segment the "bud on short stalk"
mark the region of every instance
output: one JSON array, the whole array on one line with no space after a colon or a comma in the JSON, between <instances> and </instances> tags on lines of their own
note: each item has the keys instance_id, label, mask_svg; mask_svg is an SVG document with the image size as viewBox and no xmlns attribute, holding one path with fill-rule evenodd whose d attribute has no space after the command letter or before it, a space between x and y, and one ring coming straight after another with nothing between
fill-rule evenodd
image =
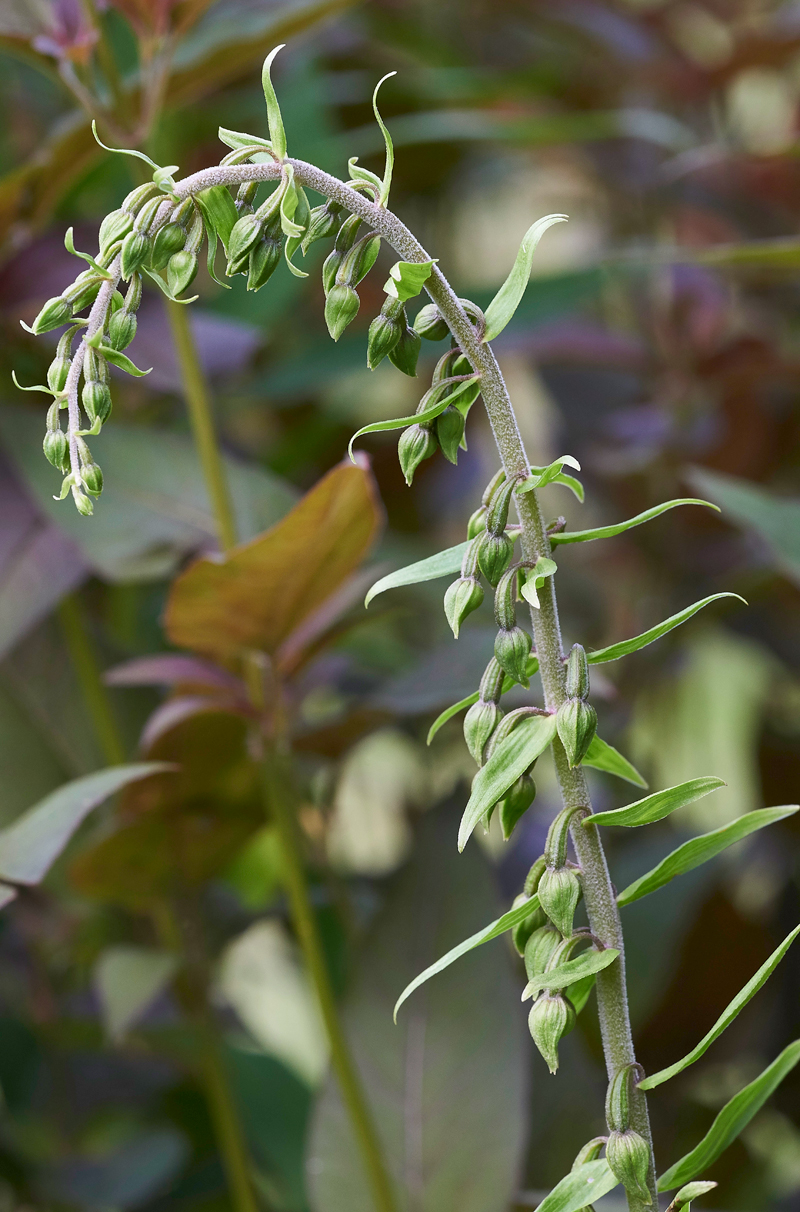
<instances>
[{"instance_id":1,"label":"bud on short stalk","mask_svg":"<svg viewBox=\"0 0 800 1212\"><path fill-rule=\"evenodd\" d=\"M237 214L240 217L253 212L253 205L258 189L258 182L244 182L239 187L234 203Z\"/></svg>"},{"instance_id":2,"label":"bud on short stalk","mask_svg":"<svg viewBox=\"0 0 800 1212\"><path fill-rule=\"evenodd\" d=\"M581 893L580 881L575 871L564 866L559 868L548 867L541 878L538 891L541 905L548 917L566 938L572 933L574 913Z\"/></svg>"},{"instance_id":3,"label":"bud on short stalk","mask_svg":"<svg viewBox=\"0 0 800 1212\"><path fill-rule=\"evenodd\" d=\"M532 648L532 640L530 635L522 628L516 625L509 629L501 629L497 632L494 645L494 650L496 658L508 676L525 688L529 687L529 678L527 672L527 664Z\"/></svg>"},{"instance_id":4,"label":"bud on short stalk","mask_svg":"<svg viewBox=\"0 0 800 1212\"><path fill-rule=\"evenodd\" d=\"M570 768L578 766L585 756L595 735L597 722L596 710L582 699L572 698L565 701L558 710L556 718L557 731L565 750Z\"/></svg>"},{"instance_id":5,"label":"bud on short stalk","mask_svg":"<svg viewBox=\"0 0 800 1212\"><path fill-rule=\"evenodd\" d=\"M77 331L77 327L73 326L62 335L58 342L55 358L51 363L47 373L47 383L51 390L57 394L63 392L66 384L71 364L71 347L74 336Z\"/></svg>"},{"instance_id":6,"label":"bud on short stalk","mask_svg":"<svg viewBox=\"0 0 800 1212\"><path fill-rule=\"evenodd\" d=\"M398 370L410 377L415 377L418 358L421 346L421 339L417 333L407 325L404 314L403 331L398 341L389 353L389 359Z\"/></svg>"},{"instance_id":7,"label":"bud on short stalk","mask_svg":"<svg viewBox=\"0 0 800 1212\"><path fill-rule=\"evenodd\" d=\"M226 272L227 276L232 276L247 269L250 251L264 234L265 224L256 214L249 213L239 218L232 228L228 243L228 261Z\"/></svg>"},{"instance_id":8,"label":"bud on short stalk","mask_svg":"<svg viewBox=\"0 0 800 1212\"><path fill-rule=\"evenodd\" d=\"M304 256L312 243L335 236L339 229L344 208L332 200L328 200L325 204L316 207L311 210L307 229L301 245Z\"/></svg>"},{"instance_id":9,"label":"bud on short stalk","mask_svg":"<svg viewBox=\"0 0 800 1212\"><path fill-rule=\"evenodd\" d=\"M51 464L59 470L67 472L70 466L68 438L60 428L59 415L60 405L55 401L49 408L47 416L47 428L43 444L43 450L46 457Z\"/></svg>"},{"instance_id":10,"label":"bud on short stalk","mask_svg":"<svg viewBox=\"0 0 800 1212\"><path fill-rule=\"evenodd\" d=\"M178 296L191 285L196 275L199 263L197 255L186 248L172 255L167 266L167 278L169 290L173 296Z\"/></svg>"},{"instance_id":11,"label":"bud on short stalk","mask_svg":"<svg viewBox=\"0 0 800 1212\"><path fill-rule=\"evenodd\" d=\"M508 521L509 508L512 494L515 486L515 481L504 480L498 484L491 494L487 509L487 531L494 535L499 536L504 534Z\"/></svg>"},{"instance_id":12,"label":"bud on short stalk","mask_svg":"<svg viewBox=\"0 0 800 1212\"><path fill-rule=\"evenodd\" d=\"M438 441L444 455L450 463L457 464L458 452L464 436L465 428L465 419L463 415L455 405L448 405L436 420L436 430Z\"/></svg>"},{"instance_id":13,"label":"bud on short stalk","mask_svg":"<svg viewBox=\"0 0 800 1212\"><path fill-rule=\"evenodd\" d=\"M444 608L447 619L455 637L458 638L460 627L466 617L480 606L484 597L484 591L476 576L462 576L448 587L444 599Z\"/></svg>"},{"instance_id":14,"label":"bud on short stalk","mask_svg":"<svg viewBox=\"0 0 800 1212\"><path fill-rule=\"evenodd\" d=\"M478 551L478 563L480 570L492 586L496 586L509 564L513 553L513 542L505 533L495 534L488 529L477 540L480 544Z\"/></svg>"},{"instance_id":15,"label":"bud on short stalk","mask_svg":"<svg viewBox=\"0 0 800 1212\"><path fill-rule=\"evenodd\" d=\"M132 212L121 208L112 212L105 217L101 224L99 234L99 248L101 257L126 237L133 227L134 216Z\"/></svg>"},{"instance_id":16,"label":"bud on short stalk","mask_svg":"<svg viewBox=\"0 0 800 1212\"><path fill-rule=\"evenodd\" d=\"M529 981L543 973L562 941L562 937L559 931L552 925L547 923L532 931L526 943L524 954L525 968Z\"/></svg>"},{"instance_id":17,"label":"bud on short stalk","mask_svg":"<svg viewBox=\"0 0 800 1212\"><path fill-rule=\"evenodd\" d=\"M360 304L359 296L352 286L341 284L335 284L330 290L326 299L324 315L328 330L333 340L337 342L347 327L357 315Z\"/></svg>"},{"instance_id":18,"label":"bud on short stalk","mask_svg":"<svg viewBox=\"0 0 800 1212\"><path fill-rule=\"evenodd\" d=\"M106 383L95 380L87 380L84 384L81 395L81 403L86 414L92 424L99 420L102 425L108 418L112 409L112 399L110 389Z\"/></svg>"},{"instance_id":19,"label":"bud on short stalk","mask_svg":"<svg viewBox=\"0 0 800 1212\"><path fill-rule=\"evenodd\" d=\"M486 530L486 510L485 506L481 506L470 516L467 527L467 538L472 539L481 533Z\"/></svg>"},{"instance_id":20,"label":"bud on short stalk","mask_svg":"<svg viewBox=\"0 0 800 1212\"><path fill-rule=\"evenodd\" d=\"M449 328L435 304L431 303L422 308L416 317L413 325L414 329L422 338L433 341L439 341L445 339L449 334Z\"/></svg>"},{"instance_id":21,"label":"bud on short stalk","mask_svg":"<svg viewBox=\"0 0 800 1212\"><path fill-rule=\"evenodd\" d=\"M406 482L410 486L413 481L414 474L421 462L435 454L438 447L438 443L430 427L423 425L413 425L403 431L398 443L398 455L400 463Z\"/></svg>"},{"instance_id":22,"label":"bud on short stalk","mask_svg":"<svg viewBox=\"0 0 800 1212\"><path fill-rule=\"evenodd\" d=\"M159 229L154 238L152 247L151 260L151 268L156 271L164 270L171 256L183 248L186 238L186 231L178 222L170 221Z\"/></svg>"},{"instance_id":23,"label":"bud on short stalk","mask_svg":"<svg viewBox=\"0 0 800 1212\"><path fill-rule=\"evenodd\" d=\"M498 813L504 840L509 840L517 823L532 804L536 795L536 785L532 777L526 772L518 778L499 803Z\"/></svg>"},{"instance_id":24,"label":"bud on short stalk","mask_svg":"<svg viewBox=\"0 0 800 1212\"><path fill-rule=\"evenodd\" d=\"M606 1159L611 1170L630 1196L637 1197L647 1204L652 1204L647 1182L650 1160L650 1151L646 1141L640 1134L630 1128L624 1131L610 1131L606 1148Z\"/></svg>"},{"instance_id":25,"label":"bud on short stalk","mask_svg":"<svg viewBox=\"0 0 800 1212\"><path fill-rule=\"evenodd\" d=\"M518 953L522 956L528 940L535 931L548 923L546 916L540 907L533 911L521 922L512 928L511 934L513 943ZM524 889L515 899L512 906L513 909L529 901L536 891L539 879L544 867L543 859L539 859L533 865L526 878Z\"/></svg>"},{"instance_id":26,"label":"bud on short stalk","mask_svg":"<svg viewBox=\"0 0 800 1212\"><path fill-rule=\"evenodd\" d=\"M72 303L66 296L50 298L44 305L34 320L32 326L34 334L38 335L52 330L68 322L72 316Z\"/></svg>"},{"instance_id":27,"label":"bud on short stalk","mask_svg":"<svg viewBox=\"0 0 800 1212\"><path fill-rule=\"evenodd\" d=\"M109 346L118 351L122 351L128 347L136 335L137 327L137 317L123 308L113 314L109 319L107 333Z\"/></svg>"},{"instance_id":28,"label":"bud on short stalk","mask_svg":"<svg viewBox=\"0 0 800 1212\"><path fill-rule=\"evenodd\" d=\"M367 362L369 370L374 370L396 345L402 335L404 328L403 316L404 304L399 300L387 297L378 316L371 322L368 335Z\"/></svg>"},{"instance_id":29,"label":"bud on short stalk","mask_svg":"<svg viewBox=\"0 0 800 1212\"><path fill-rule=\"evenodd\" d=\"M279 210L264 226L262 235L250 249L247 262L248 272L247 287L248 291L257 291L263 287L275 271L281 259L282 249L282 237Z\"/></svg>"},{"instance_id":30,"label":"bud on short stalk","mask_svg":"<svg viewBox=\"0 0 800 1212\"><path fill-rule=\"evenodd\" d=\"M559 993L542 995L534 1003L529 1014L528 1023L530 1032L536 1046L553 1075L557 1072L559 1062L558 1047L560 1040L573 1029L576 1020L575 1011L568 999Z\"/></svg>"},{"instance_id":31,"label":"bud on short stalk","mask_svg":"<svg viewBox=\"0 0 800 1212\"><path fill-rule=\"evenodd\" d=\"M120 264L120 270L122 278L127 280L147 262L150 256L152 245L150 237L144 231L132 230L125 238L122 244Z\"/></svg>"},{"instance_id":32,"label":"bud on short stalk","mask_svg":"<svg viewBox=\"0 0 800 1212\"><path fill-rule=\"evenodd\" d=\"M480 767L483 763L483 752L485 746L504 714L501 708L495 702L487 702L480 700L470 707L465 716L463 728L465 740L470 753Z\"/></svg>"}]
</instances>

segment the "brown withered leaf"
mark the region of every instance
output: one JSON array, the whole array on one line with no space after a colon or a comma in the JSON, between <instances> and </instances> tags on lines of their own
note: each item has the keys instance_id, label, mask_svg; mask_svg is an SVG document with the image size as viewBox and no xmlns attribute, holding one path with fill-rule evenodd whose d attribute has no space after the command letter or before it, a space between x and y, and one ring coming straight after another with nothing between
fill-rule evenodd
<instances>
[{"instance_id":1,"label":"brown withered leaf","mask_svg":"<svg viewBox=\"0 0 800 1212\"><path fill-rule=\"evenodd\" d=\"M383 515L374 481L365 459L356 464L342 463L329 472L278 524L257 539L236 548L224 559L200 558L175 580L167 604L164 622L167 635L173 644L226 661L249 649L273 653L302 620L321 605L356 568L370 549Z\"/></svg>"}]
</instances>

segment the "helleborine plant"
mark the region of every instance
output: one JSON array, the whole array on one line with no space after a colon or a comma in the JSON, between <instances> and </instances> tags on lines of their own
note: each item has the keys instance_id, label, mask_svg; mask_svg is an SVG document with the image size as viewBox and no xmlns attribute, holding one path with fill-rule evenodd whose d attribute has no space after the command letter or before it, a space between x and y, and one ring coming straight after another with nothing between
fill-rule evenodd
<instances>
[{"instance_id":1,"label":"helleborine plant","mask_svg":"<svg viewBox=\"0 0 800 1212\"><path fill-rule=\"evenodd\" d=\"M383 178L350 160L346 183L287 155L286 134L270 74L275 48L263 70L269 137L219 129L229 151L218 165L176 180L177 166L153 167L153 180L133 190L101 224L98 257L76 251L70 229L65 247L88 264L73 283L41 309L30 330L37 334L65 326L45 385L29 388L51 394L44 441L45 456L64 476L60 496L71 494L80 513L89 515L104 483L85 438L98 434L110 413L109 365L140 375L124 351L133 338L144 278L179 303L195 277L203 244L212 277L220 244L227 258L226 273L245 275L249 291L263 288L283 257L291 273L307 277L293 259L319 240L333 241L322 269L328 330L336 341L360 310L358 286L372 268L384 241L399 257L384 286L385 301L369 328L367 363L373 370L386 356L404 374L414 377L422 340L451 338L414 415L366 425L353 437L400 429L399 459L409 485L419 464L439 451L453 464L465 446L469 412L480 394L489 415L501 463L470 519L464 543L381 579L366 600L396 586L457 574L445 595L444 609L454 635L491 589L498 631L494 653L474 695L443 712L430 731L430 742L445 721L466 708L464 735L478 768L459 831L459 849L496 811L506 839L535 799L534 764L550 748L564 805L550 827L544 854L533 866L511 910L437 961L401 994L398 1008L414 990L463 954L508 930L524 960L531 1035L553 1074L558 1069L559 1049L594 988L608 1074L607 1135L586 1143L572 1170L540 1205L540 1212L578 1210L621 1183L631 1209L656 1208L659 1191L678 1188L672 1207L686 1206L713 1186L706 1172L800 1058L798 1040L725 1106L697 1148L657 1177L645 1094L698 1060L766 981L799 932L794 930L739 994L692 1053L650 1078L637 1062L630 1029L620 908L714 856L752 832L798 811L797 805L757 811L682 846L618 895L610 879L601 837L603 825L639 827L662 818L722 785L713 775L659 791L619 810L593 815L583 767L592 765L646 789L645 781L625 758L598 736L590 694L590 666L620 658L648 645L726 593L706 597L638 636L588 654L579 643L564 654L556 600L554 551L569 544L611 538L681 505L715 507L696 499L670 500L622 523L569 533L562 518L545 524L536 489L559 483L583 500L577 460L566 454L544 468L529 465L509 394L489 342L509 324L524 293L537 244L549 227L567 216L549 215L530 226L509 275L486 311L456 296L435 262L388 206L394 149L373 95L373 108L387 147ZM525 687L539 673L545 704L503 712L502 697L515 683ZM573 914L582 897L588 910L589 930L573 928ZM408 307L424 288L430 300L410 322ZM312 209L306 189L323 197Z\"/></svg>"}]
</instances>

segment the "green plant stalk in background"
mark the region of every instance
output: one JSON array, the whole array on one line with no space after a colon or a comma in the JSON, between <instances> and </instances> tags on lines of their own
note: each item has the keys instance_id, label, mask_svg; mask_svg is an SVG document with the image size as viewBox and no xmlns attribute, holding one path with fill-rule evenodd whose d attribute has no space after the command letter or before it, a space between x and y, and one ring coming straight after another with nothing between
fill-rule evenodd
<instances>
[{"instance_id":1,"label":"green plant stalk in background","mask_svg":"<svg viewBox=\"0 0 800 1212\"><path fill-rule=\"evenodd\" d=\"M125 760L125 747L116 722L108 690L103 681L87 626L82 603L77 591L64 597L59 604L58 611L60 623L69 654L105 761L111 765L121 765Z\"/></svg>"}]
</instances>

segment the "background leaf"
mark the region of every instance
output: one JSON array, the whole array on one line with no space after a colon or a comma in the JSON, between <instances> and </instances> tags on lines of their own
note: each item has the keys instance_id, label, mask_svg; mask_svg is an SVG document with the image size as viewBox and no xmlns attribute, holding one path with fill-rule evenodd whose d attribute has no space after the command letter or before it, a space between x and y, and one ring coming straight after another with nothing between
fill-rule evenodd
<instances>
[{"instance_id":1,"label":"background leaf","mask_svg":"<svg viewBox=\"0 0 800 1212\"><path fill-rule=\"evenodd\" d=\"M582 823L586 826L591 825L611 825L633 827L645 825L662 819L683 806L696 800L724 785L723 780L711 776L689 781L653 794L643 799L619 809L593 814Z\"/></svg>"}]
</instances>

